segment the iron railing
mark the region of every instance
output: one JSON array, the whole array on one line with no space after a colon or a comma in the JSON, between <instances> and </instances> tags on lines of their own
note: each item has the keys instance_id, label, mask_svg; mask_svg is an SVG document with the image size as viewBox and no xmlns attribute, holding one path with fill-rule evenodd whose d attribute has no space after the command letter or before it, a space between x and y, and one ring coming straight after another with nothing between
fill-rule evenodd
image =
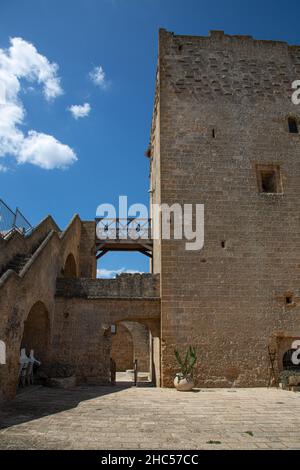
<instances>
[{"instance_id":1,"label":"iron railing","mask_svg":"<svg viewBox=\"0 0 300 470\"><path fill-rule=\"evenodd\" d=\"M17 207L15 212L0 198L0 236L5 237L9 235L13 231L17 231L22 234L25 235L29 234L33 228L25 217Z\"/></svg>"},{"instance_id":2,"label":"iron railing","mask_svg":"<svg viewBox=\"0 0 300 470\"><path fill-rule=\"evenodd\" d=\"M96 221L96 230L97 238L101 240L125 240L129 239L134 240L142 239L151 240L151 219L145 218L136 218L132 217L124 218L105 218L99 217L95 219Z\"/></svg>"}]
</instances>

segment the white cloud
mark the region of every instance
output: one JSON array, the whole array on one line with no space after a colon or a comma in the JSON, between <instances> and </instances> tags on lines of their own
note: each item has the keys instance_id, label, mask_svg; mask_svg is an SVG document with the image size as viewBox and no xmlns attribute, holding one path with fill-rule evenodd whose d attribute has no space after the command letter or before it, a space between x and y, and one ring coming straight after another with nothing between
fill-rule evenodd
<instances>
[{"instance_id":1,"label":"white cloud","mask_svg":"<svg viewBox=\"0 0 300 470\"><path fill-rule=\"evenodd\" d=\"M91 107L89 103L85 103L82 105L73 105L68 108L68 109L71 113L75 119L82 118L88 116L91 110Z\"/></svg>"},{"instance_id":2,"label":"white cloud","mask_svg":"<svg viewBox=\"0 0 300 470\"><path fill-rule=\"evenodd\" d=\"M102 66L100 64L99 66L95 66L91 72L89 74L90 79L91 79L96 86L98 86L103 89L106 89L108 85L108 82L107 82L105 73Z\"/></svg>"},{"instance_id":3,"label":"white cloud","mask_svg":"<svg viewBox=\"0 0 300 470\"><path fill-rule=\"evenodd\" d=\"M2 172L6 172L7 171L7 167L3 166L5 165L0 164L0 174Z\"/></svg>"},{"instance_id":4,"label":"white cloud","mask_svg":"<svg viewBox=\"0 0 300 470\"><path fill-rule=\"evenodd\" d=\"M0 158L9 155L15 157L18 163L29 162L42 168L63 168L73 163L77 159L74 151L69 147L61 143L52 136L30 130L27 135L19 128L24 122L26 112L19 96L21 89L21 80L25 79L32 84L36 82L42 86L44 97L49 101L54 99L63 93L60 83L60 79L57 74L58 70L57 64L49 62L47 58L39 53L34 46L21 38L11 38L9 50L0 49Z\"/></svg>"},{"instance_id":5,"label":"white cloud","mask_svg":"<svg viewBox=\"0 0 300 470\"><path fill-rule=\"evenodd\" d=\"M8 74L18 79L25 78L32 82L36 81L43 85L43 92L46 99L51 100L64 93L60 85L60 79L57 74L58 66L56 63L50 63L46 57L38 53L38 52L34 46L21 38L12 38L10 41L11 45L8 51L1 50L0 61L2 71L3 70Z\"/></svg>"},{"instance_id":6,"label":"white cloud","mask_svg":"<svg viewBox=\"0 0 300 470\"><path fill-rule=\"evenodd\" d=\"M23 142L20 152L17 158L18 163L31 163L44 169L65 168L77 160L77 158L73 150L68 146L61 143L52 136L34 131L30 131L27 138Z\"/></svg>"},{"instance_id":7,"label":"white cloud","mask_svg":"<svg viewBox=\"0 0 300 470\"><path fill-rule=\"evenodd\" d=\"M123 268L121 268L114 270L109 270L105 269L101 268L103 269L97 269L97 278L105 278L109 279L110 278L114 278L118 275L123 273L132 274L141 274L141 272L136 270L132 270Z\"/></svg>"}]
</instances>

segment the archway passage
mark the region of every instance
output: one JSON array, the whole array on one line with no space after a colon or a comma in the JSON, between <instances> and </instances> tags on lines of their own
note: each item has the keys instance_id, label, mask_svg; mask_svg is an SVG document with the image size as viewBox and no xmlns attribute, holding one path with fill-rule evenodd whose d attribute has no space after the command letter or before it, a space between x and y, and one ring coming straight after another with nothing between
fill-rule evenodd
<instances>
[{"instance_id":1,"label":"archway passage","mask_svg":"<svg viewBox=\"0 0 300 470\"><path fill-rule=\"evenodd\" d=\"M133 339L132 335L126 326L126 325L121 322L119 324L111 326L111 339L112 337L111 346L111 357L114 361L116 365L116 372L125 372L133 368L134 358L134 348Z\"/></svg>"},{"instance_id":2,"label":"archway passage","mask_svg":"<svg viewBox=\"0 0 300 470\"><path fill-rule=\"evenodd\" d=\"M29 355L31 350L34 350L34 354L36 358L43 363L47 358L48 349L49 345L49 321L48 312L45 306L42 302L39 301L33 305L24 324L24 329L21 347L26 349L26 354Z\"/></svg>"},{"instance_id":3,"label":"archway passage","mask_svg":"<svg viewBox=\"0 0 300 470\"><path fill-rule=\"evenodd\" d=\"M111 325L110 331L111 335L111 344L110 357L112 361L111 366L115 369L116 375L115 379L117 383L134 382L134 369L137 368L137 379L138 383L149 384L153 381L151 371L152 360L150 343L150 331L148 327L142 323L131 321L122 321L115 324Z\"/></svg>"},{"instance_id":4,"label":"archway passage","mask_svg":"<svg viewBox=\"0 0 300 470\"><path fill-rule=\"evenodd\" d=\"M75 259L72 253L70 253L66 259L63 271L63 277L68 278L76 278L77 276L77 268Z\"/></svg>"},{"instance_id":5,"label":"archway passage","mask_svg":"<svg viewBox=\"0 0 300 470\"><path fill-rule=\"evenodd\" d=\"M114 279L83 279L69 280L62 278L58 278L56 299L55 318L63 320L53 322L53 326L51 346L51 361L60 363L62 356L67 355L69 364L74 366L78 382L83 381L87 383L100 385L108 383L110 378L111 336L111 325L117 325L121 322L137 322L146 326L150 333L150 345L152 362L150 371L155 385L160 387L160 335L161 331L160 322L161 301L159 295L159 276L148 274L123 274ZM78 334L73 334L75 323ZM71 312L71 316L65 313Z\"/></svg>"}]
</instances>

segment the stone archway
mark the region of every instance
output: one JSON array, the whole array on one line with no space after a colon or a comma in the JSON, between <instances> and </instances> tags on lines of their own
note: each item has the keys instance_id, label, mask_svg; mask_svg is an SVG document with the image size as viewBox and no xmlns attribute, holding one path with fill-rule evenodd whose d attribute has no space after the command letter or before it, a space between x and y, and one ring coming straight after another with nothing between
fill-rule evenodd
<instances>
[{"instance_id":1,"label":"stone archway","mask_svg":"<svg viewBox=\"0 0 300 470\"><path fill-rule=\"evenodd\" d=\"M49 347L50 337L50 332L49 317L47 309L43 302L39 301L34 304L30 310L26 320L25 319L24 326L23 335L21 343L21 348L25 348L28 355L33 348L34 354L36 358L42 362L45 362L47 359Z\"/></svg>"},{"instance_id":2,"label":"stone archway","mask_svg":"<svg viewBox=\"0 0 300 470\"><path fill-rule=\"evenodd\" d=\"M77 267L74 255L71 252L67 257L64 265L63 272L63 277L66 278L76 278L77 276Z\"/></svg>"},{"instance_id":3,"label":"stone archway","mask_svg":"<svg viewBox=\"0 0 300 470\"><path fill-rule=\"evenodd\" d=\"M156 375L153 368L153 354L151 330L146 324L138 321L124 320L120 320L113 324L107 329L105 334L107 341L107 354L106 361L108 365L109 358L113 360L113 365L110 361L111 366L116 369L116 382L129 382L133 381L133 370L136 364L138 372L138 381L146 383L156 383Z\"/></svg>"},{"instance_id":4,"label":"stone archway","mask_svg":"<svg viewBox=\"0 0 300 470\"><path fill-rule=\"evenodd\" d=\"M69 280L62 278L58 279L52 335L51 361L60 362L67 357L68 363L74 366L76 376L79 382L86 382L92 384L101 384L109 382L110 368L111 339L111 325L123 322L137 322L147 327L149 331L149 343L151 362L149 367L151 376L155 385L160 387L161 355L160 339L161 335L160 321L161 303L157 286L157 278L150 275L125 275L113 280L93 279L83 279ZM72 330L72 334L66 333Z\"/></svg>"}]
</instances>

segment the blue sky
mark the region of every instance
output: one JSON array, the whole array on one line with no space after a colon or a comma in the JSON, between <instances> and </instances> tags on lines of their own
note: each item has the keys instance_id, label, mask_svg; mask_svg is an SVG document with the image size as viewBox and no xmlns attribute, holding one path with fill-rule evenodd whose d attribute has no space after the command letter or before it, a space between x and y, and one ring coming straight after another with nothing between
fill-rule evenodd
<instances>
[{"instance_id":1,"label":"blue sky","mask_svg":"<svg viewBox=\"0 0 300 470\"><path fill-rule=\"evenodd\" d=\"M38 53L47 58L49 65L56 63L59 68L54 75L60 78L59 88L53 99L46 99L45 82L29 81L27 77L20 78L18 101L26 112L18 126L24 136L32 129L36 133L33 137L46 135L69 147L60 149L67 154L70 164L66 169L43 169L40 160L34 163L32 147L37 142L27 139L21 156L8 154L0 159L0 165L8 169L0 172L0 197L13 207L19 206L33 225L50 212L61 227L66 225L74 213L79 213L82 219L94 219L97 205L103 202L116 203L119 195L128 195L129 203L141 202L148 203L149 162L143 154L148 145L154 93L158 28L163 27L178 34L207 35L210 29L221 29L230 34L250 34L257 38L284 40L293 44L300 44L299 15L300 3L296 1L262 1L138 0L0 0L0 48L7 56L11 38L18 37L34 45ZM148 270L148 259L138 254L109 254L101 260L101 268L111 270L126 268L136 270ZM73 105L82 105L87 102L91 109L87 116L75 119L68 108ZM96 84L89 74L99 66L106 76ZM22 50L20 44L15 44L15 50Z\"/></svg>"}]
</instances>

